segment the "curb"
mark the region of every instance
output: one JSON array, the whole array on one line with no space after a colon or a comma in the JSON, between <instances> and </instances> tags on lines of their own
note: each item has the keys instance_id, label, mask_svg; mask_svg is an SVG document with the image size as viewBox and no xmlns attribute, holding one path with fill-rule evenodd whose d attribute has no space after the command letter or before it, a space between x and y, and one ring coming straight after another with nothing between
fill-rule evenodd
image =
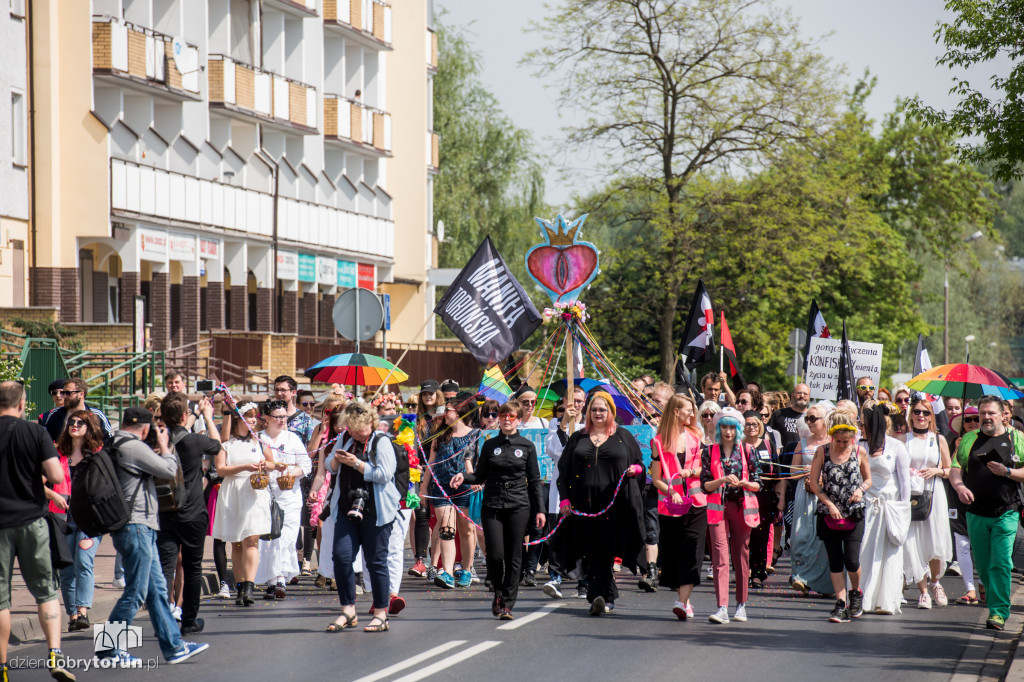
<instances>
[{"instance_id":1,"label":"curb","mask_svg":"<svg viewBox=\"0 0 1024 682\"><path fill-rule=\"evenodd\" d=\"M12 617L11 624L10 646L12 647L45 640L37 614ZM109 614L121 595L116 594L106 594L95 599L90 613L96 613ZM219 580L216 572L207 572L202 575L202 596L210 596L216 594L219 590ZM72 634L67 632L64 622L63 606L61 606L62 639ZM229 579L231 579L231 573L229 569ZM58 596L58 603L62 603ZM141 609L146 609L144 604Z\"/></svg>"}]
</instances>

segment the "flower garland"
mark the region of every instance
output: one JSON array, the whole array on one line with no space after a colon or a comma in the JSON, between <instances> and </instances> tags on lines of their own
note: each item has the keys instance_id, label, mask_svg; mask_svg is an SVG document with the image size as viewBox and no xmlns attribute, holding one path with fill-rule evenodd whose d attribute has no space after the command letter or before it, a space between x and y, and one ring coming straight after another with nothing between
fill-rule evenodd
<instances>
[{"instance_id":1,"label":"flower garland","mask_svg":"<svg viewBox=\"0 0 1024 682\"><path fill-rule=\"evenodd\" d=\"M579 301L558 301L553 304L555 308L545 308L544 315L549 318L560 317L564 322L569 323L573 322L582 323L587 321L591 316L587 314L585 304Z\"/></svg>"},{"instance_id":2,"label":"flower garland","mask_svg":"<svg viewBox=\"0 0 1024 682\"><path fill-rule=\"evenodd\" d=\"M421 500L416 491L416 484L421 481L421 463L414 450L415 434L415 415L399 415L393 422L393 427L397 434L394 438L394 443L400 445L406 450L409 463L409 475L410 485L405 498L406 508L411 509L417 509L421 504ZM393 394L383 394L382 398Z\"/></svg>"}]
</instances>

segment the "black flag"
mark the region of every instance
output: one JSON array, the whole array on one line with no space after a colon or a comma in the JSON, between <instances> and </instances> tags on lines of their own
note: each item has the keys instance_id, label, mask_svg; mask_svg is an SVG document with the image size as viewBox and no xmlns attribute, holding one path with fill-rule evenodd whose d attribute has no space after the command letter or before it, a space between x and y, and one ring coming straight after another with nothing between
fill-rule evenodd
<instances>
[{"instance_id":1,"label":"black flag","mask_svg":"<svg viewBox=\"0 0 1024 682\"><path fill-rule=\"evenodd\" d=\"M845 320L844 319L839 362L839 371L837 383L837 400L848 399L857 403L855 384L856 379L852 355L848 340Z\"/></svg>"},{"instance_id":2,"label":"black flag","mask_svg":"<svg viewBox=\"0 0 1024 682\"><path fill-rule=\"evenodd\" d=\"M823 316L815 300L812 299L808 320L804 356L804 371L806 375L811 343L811 339L815 337L826 338L830 338L831 334Z\"/></svg>"},{"instance_id":3,"label":"black flag","mask_svg":"<svg viewBox=\"0 0 1024 682\"><path fill-rule=\"evenodd\" d=\"M484 365L491 365L499 362L517 349L542 324L541 316L487 236L433 310L463 343L473 356Z\"/></svg>"},{"instance_id":4,"label":"black flag","mask_svg":"<svg viewBox=\"0 0 1024 682\"><path fill-rule=\"evenodd\" d=\"M715 357L715 349L713 332L714 320L711 301L702 279L700 279L695 290L679 351L684 357L685 368L692 369L704 363L713 361Z\"/></svg>"},{"instance_id":5,"label":"black flag","mask_svg":"<svg viewBox=\"0 0 1024 682\"><path fill-rule=\"evenodd\" d=\"M682 393L688 395L699 407L701 403L701 392L696 389L689 380L688 372L684 366L683 358L680 358L676 365L676 379L677 381L675 389L677 393Z\"/></svg>"},{"instance_id":6,"label":"black flag","mask_svg":"<svg viewBox=\"0 0 1024 682\"><path fill-rule=\"evenodd\" d=\"M928 351L924 344L923 335L919 333L915 355L913 374L915 377L928 370L932 369L932 367Z\"/></svg>"}]
</instances>

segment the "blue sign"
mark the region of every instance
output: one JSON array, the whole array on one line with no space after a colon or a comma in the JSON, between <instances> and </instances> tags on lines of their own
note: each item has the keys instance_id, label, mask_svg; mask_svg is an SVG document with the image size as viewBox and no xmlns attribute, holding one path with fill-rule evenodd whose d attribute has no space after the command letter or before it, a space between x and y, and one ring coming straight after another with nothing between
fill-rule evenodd
<instances>
[{"instance_id":1,"label":"blue sign","mask_svg":"<svg viewBox=\"0 0 1024 682\"><path fill-rule=\"evenodd\" d=\"M343 288L356 288L357 284L357 264L352 262L337 260L337 286Z\"/></svg>"},{"instance_id":2,"label":"blue sign","mask_svg":"<svg viewBox=\"0 0 1024 682\"><path fill-rule=\"evenodd\" d=\"M316 260L316 256L314 255L300 253L298 256L298 280L304 282L315 282L317 273Z\"/></svg>"},{"instance_id":3,"label":"blue sign","mask_svg":"<svg viewBox=\"0 0 1024 682\"><path fill-rule=\"evenodd\" d=\"M390 332L391 326L391 317L390 298L390 294L385 293L381 294L385 317L384 320L384 329Z\"/></svg>"}]
</instances>

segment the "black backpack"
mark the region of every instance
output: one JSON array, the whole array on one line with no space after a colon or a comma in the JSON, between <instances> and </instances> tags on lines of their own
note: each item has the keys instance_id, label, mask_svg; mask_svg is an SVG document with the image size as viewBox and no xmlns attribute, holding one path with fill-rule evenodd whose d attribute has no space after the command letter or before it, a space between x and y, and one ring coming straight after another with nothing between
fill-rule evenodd
<instances>
[{"instance_id":1,"label":"black backpack","mask_svg":"<svg viewBox=\"0 0 1024 682\"><path fill-rule=\"evenodd\" d=\"M377 431L371 438L369 452L374 453L378 441L381 437L386 438L392 447L395 455L396 463L396 468L393 480L400 496L400 500L404 500L409 490L410 484L408 452L404 447L396 443L388 433Z\"/></svg>"},{"instance_id":2,"label":"black backpack","mask_svg":"<svg viewBox=\"0 0 1024 682\"><path fill-rule=\"evenodd\" d=\"M117 472L118 466L118 448L132 437L123 437L105 445L97 452L84 454L82 460L75 468L70 505L70 512L76 525L89 537L96 537L119 530L129 523L136 497L143 484L138 485L130 500L126 500Z\"/></svg>"}]
</instances>

